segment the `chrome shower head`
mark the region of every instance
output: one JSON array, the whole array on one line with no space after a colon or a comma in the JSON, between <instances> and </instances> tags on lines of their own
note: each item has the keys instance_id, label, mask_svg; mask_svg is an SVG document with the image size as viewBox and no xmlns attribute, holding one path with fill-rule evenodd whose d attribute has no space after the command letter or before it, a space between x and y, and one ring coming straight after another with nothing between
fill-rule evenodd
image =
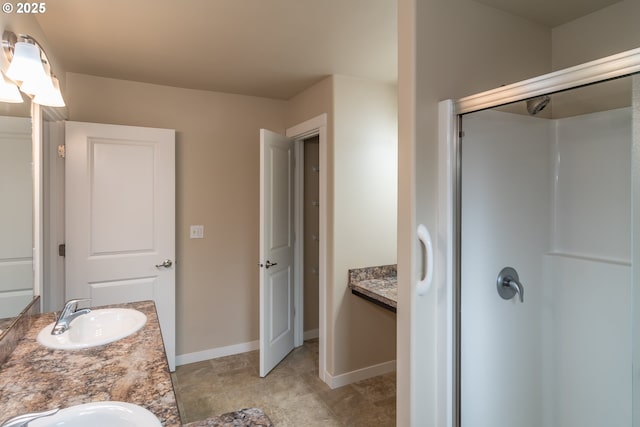
<instances>
[{"instance_id":1,"label":"chrome shower head","mask_svg":"<svg viewBox=\"0 0 640 427\"><path fill-rule=\"evenodd\" d=\"M532 98L526 101L527 112L531 115L536 115L546 107L549 103L551 99L548 95Z\"/></svg>"}]
</instances>

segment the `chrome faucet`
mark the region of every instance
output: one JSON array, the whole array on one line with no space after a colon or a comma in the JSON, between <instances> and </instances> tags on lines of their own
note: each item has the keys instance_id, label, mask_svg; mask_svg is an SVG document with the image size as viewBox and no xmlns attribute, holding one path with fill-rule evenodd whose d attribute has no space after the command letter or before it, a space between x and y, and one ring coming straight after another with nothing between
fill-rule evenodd
<instances>
[{"instance_id":1,"label":"chrome faucet","mask_svg":"<svg viewBox=\"0 0 640 427\"><path fill-rule=\"evenodd\" d=\"M70 328L70 324L73 320L81 315L89 313L91 310L88 308L78 310L77 306L79 302L90 301L90 299L76 299L67 301L61 312L51 332L52 335L59 335L63 333Z\"/></svg>"},{"instance_id":2,"label":"chrome faucet","mask_svg":"<svg viewBox=\"0 0 640 427\"><path fill-rule=\"evenodd\" d=\"M60 409L55 409L47 411L31 413L20 415L12 418L4 422L0 427L25 427L32 421L36 419L53 415L57 413Z\"/></svg>"}]
</instances>

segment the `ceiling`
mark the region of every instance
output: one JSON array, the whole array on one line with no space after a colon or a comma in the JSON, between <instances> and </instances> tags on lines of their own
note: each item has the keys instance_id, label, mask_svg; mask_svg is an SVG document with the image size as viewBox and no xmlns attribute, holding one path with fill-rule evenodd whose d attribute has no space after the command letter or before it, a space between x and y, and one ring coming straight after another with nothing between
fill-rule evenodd
<instances>
[{"instance_id":1,"label":"ceiling","mask_svg":"<svg viewBox=\"0 0 640 427\"><path fill-rule=\"evenodd\" d=\"M72 72L179 87L260 96L278 99L288 99L330 74L340 74L393 83L397 80L397 23L396 0L93 0L58 0L47 3L47 12L36 17L63 68ZM620 0L476 0L482 3L551 27L597 10Z\"/></svg>"},{"instance_id":2,"label":"ceiling","mask_svg":"<svg viewBox=\"0 0 640 427\"><path fill-rule=\"evenodd\" d=\"M616 3L622 0L475 0L478 2L513 14L552 28L571 21Z\"/></svg>"},{"instance_id":3,"label":"ceiling","mask_svg":"<svg viewBox=\"0 0 640 427\"><path fill-rule=\"evenodd\" d=\"M108 0L98 1L76 0L56 0L47 4L47 12L36 17L55 55L67 71L188 88L288 99L330 74L343 74L382 81L395 82L397 78L396 0Z\"/></svg>"}]
</instances>

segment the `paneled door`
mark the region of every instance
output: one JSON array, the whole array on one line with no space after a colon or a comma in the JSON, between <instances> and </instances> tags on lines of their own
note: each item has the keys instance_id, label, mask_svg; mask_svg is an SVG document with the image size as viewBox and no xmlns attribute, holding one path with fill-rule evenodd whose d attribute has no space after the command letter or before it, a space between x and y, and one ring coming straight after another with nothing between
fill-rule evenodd
<instances>
[{"instance_id":1,"label":"paneled door","mask_svg":"<svg viewBox=\"0 0 640 427\"><path fill-rule=\"evenodd\" d=\"M33 227L34 192L32 147L31 138L31 119L22 117L0 117L0 179L0 198L3 207L0 211L0 318L10 318L18 315L23 308L33 300L34 278L34 269L33 256L34 252Z\"/></svg>"},{"instance_id":2,"label":"paneled door","mask_svg":"<svg viewBox=\"0 0 640 427\"><path fill-rule=\"evenodd\" d=\"M155 301L171 372L175 369L175 130L73 122L66 122L66 170L65 181L66 275L65 298L92 298L92 306L148 300Z\"/></svg>"},{"instance_id":3,"label":"paneled door","mask_svg":"<svg viewBox=\"0 0 640 427\"><path fill-rule=\"evenodd\" d=\"M261 129L260 138L261 177L260 186L260 364L260 375L264 378L294 347L294 276L293 272L294 260L294 188L293 177L294 159L293 140L270 131Z\"/></svg>"}]
</instances>

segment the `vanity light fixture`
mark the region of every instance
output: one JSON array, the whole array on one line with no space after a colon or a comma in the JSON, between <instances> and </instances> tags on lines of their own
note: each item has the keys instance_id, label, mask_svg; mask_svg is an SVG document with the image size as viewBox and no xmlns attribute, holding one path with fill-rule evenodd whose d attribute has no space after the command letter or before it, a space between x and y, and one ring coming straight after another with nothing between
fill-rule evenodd
<instances>
[{"instance_id":1,"label":"vanity light fixture","mask_svg":"<svg viewBox=\"0 0 640 427\"><path fill-rule=\"evenodd\" d=\"M33 102L46 106L59 107L65 107L57 78L53 74L50 63L42 47L33 37L23 34L18 35L5 29L2 39L2 46L6 60L9 65L6 71L6 77L12 80L21 91L34 97Z\"/></svg>"},{"instance_id":2,"label":"vanity light fixture","mask_svg":"<svg viewBox=\"0 0 640 427\"><path fill-rule=\"evenodd\" d=\"M26 85L35 91L31 92L26 91L24 92L33 95L36 90L44 86L47 76L42 62L40 50L33 40L25 37L23 42L15 42L13 45L13 52L9 67L6 73L7 77L13 80L22 82L22 86Z\"/></svg>"},{"instance_id":3,"label":"vanity light fixture","mask_svg":"<svg viewBox=\"0 0 640 427\"><path fill-rule=\"evenodd\" d=\"M36 94L33 100L37 104L49 106L54 107L64 107L65 105L64 101L62 97L59 85L59 81L56 77L52 75L50 80L51 82L46 85L44 89Z\"/></svg>"},{"instance_id":4,"label":"vanity light fixture","mask_svg":"<svg viewBox=\"0 0 640 427\"><path fill-rule=\"evenodd\" d=\"M13 103L20 103L24 102L19 90L16 86L5 78L4 73L0 72L0 102Z\"/></svg>"}]
</instances>

